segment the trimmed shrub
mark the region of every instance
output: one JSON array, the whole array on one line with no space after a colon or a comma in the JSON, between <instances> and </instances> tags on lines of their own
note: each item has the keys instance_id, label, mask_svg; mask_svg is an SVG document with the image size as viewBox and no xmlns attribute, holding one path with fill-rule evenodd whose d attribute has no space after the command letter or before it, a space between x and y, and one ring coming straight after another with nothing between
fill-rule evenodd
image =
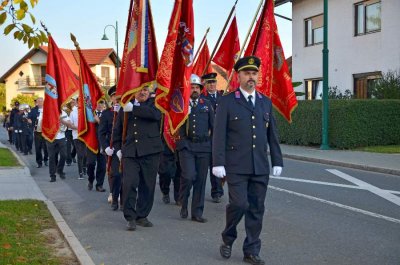
<instances>
[{"instance_id":1,"label":"trimmed shrub","mask_svg":"<svg viewBox=\"0 0 400 265\"><path fill-rule=\"evenodd\" d=\"M347 149L358 147L380 145L400 145L400 100L329 100L329 145L334 148ZM282 143L297 145L320 145L322 138L322 100L316 100L314 101L299 101L297 109L293 112L292 117L293 122L290 125L280 114L276 114L280 137Z\"/></svg>"}]
</instances>

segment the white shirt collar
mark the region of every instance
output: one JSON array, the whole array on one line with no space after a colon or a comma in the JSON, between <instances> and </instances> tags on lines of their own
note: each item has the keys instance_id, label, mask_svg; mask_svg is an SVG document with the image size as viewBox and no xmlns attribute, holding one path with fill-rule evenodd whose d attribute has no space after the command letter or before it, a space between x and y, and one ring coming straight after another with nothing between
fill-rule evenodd
<instances>
[{"instance_id":1,"label":"white shirt collar","mask_svg":"<svg viewBox=\"0 0 400 265\"><path fill-rule=\"evenodd\" d=\"M253 92L250 94L246 91L240 87L239 88L240 90L244 97L245 97L246 101L248 100L248 96L251 95L252 97L252 101L254 105L255 102L255 98L256 92L254 89Z\"/></svg>"}]
</instances>

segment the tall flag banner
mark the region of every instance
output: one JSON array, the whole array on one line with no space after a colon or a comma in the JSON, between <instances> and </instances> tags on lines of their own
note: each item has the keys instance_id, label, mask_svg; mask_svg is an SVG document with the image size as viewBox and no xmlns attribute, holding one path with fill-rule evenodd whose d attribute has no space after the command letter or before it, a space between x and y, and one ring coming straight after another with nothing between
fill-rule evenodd
<instances>
[{"instance_id":1,"label":"tall flag banner","mask_svg":"<svg viewBox=\"0 0 400 265\"><path fill-rule=\"evenodd\" d=\"M234 65L239 58L240 50L240 44L238 31L237 24L236 15L234 15L230 25L218 50L213 58L213 62L222 67L226 70L229 77L233 73L232 77L230 81L228 90L233 90L239 87L238 79L237 78L237 73L233 69Z\"/></svg>"},{"instance_id":2,"label":"tall flag banner","mask_svg":"<svg viewBox=\"0 0 400 265\"><path fill-rule=\"evenodd\" d=\"M158 87L156 95L156 105L169 119L171 135L175 133L185 121L188 115L189 108L190 88L190 75L192 74L193 62L194 30L193 7L193 0L175 0L174 6L169 25L169 30L161 58L157 76Z\"/></svg>"},{"instance_id":3,"label":"tall flag banner","mask_svg":"<svg viewBox=\"0 0 400 265\"><path fill-rule=\"evenodd\" d=\"M261 60L259 79L257 90L270 98L278 111L291 123L291 114L297 106L297 99L292 85L292 81L284 54L279 35L277 26L274 15L274 0L268 0L262 11L261 15L258 20L255 28L252 34L248 47L246 49L245 56L252 55L259 57Z\"/></svg>"},{"instance_id":4,"label":"tall flag banner","mask_svg":"<svg viewBox=\"0 0 400 265\"><path fill-rule=\"evenodd\" d=\"M135 93L144 87L147 86L154 88L156 85L156 77L158 66L158 61L157 46L150 3L149 0L131 0L130 8L127 26L122 63L116 94L121 96L121 103L124 105L131 100Z\"/></svg>"},{"instance_id":5,"label":"tall flag banner","mask_svg":"<svg viewBox=\"0 0 400 265\"><path fill-rule=\"evenodd\" d=\"M169 116L164 115L163 124L163 135L165 142L171 151L174 151L176 148L176 142L175 138L171 133L170 127Z\"/></svg>"},{"instance_id":6,"label":"tall flag banner","mask_svg":"<svg viewBox=\"0 0 400 265\"><path fill-rule=\"evenodd\" d=\"M51 142L53 142L60 127L60 122L59 120L62 106L69 102L74 93L78 92L79 86L79 81L75 74L73 73L51 35L47 36L49 41L48 50L46 72L45 82L46 80L43 110L43 116L44 117L42 124L42 134L45 139Z\"/></svg>"},{"instance_id":7,"label":"tall flag banner","mask_svg":"<svg viewBox=\"0 0 400 265\"><path fill-rule=\"evenodd\" d=\"M208 65L208 69L206 71L205 69L207 65L207 63L210 59L210 54L207 42L207 40L206 39L203 46L202 46L197 59L195 63L194 64L192 72L197 75L201 77L204 74L213 72L211 65L211 64Z\"/></svg>"},{"instance_id":8,"label":"tall flag banner","mask_svg":"<svg viewBox=\"0 0 400 265\"><path fill-rule=\"evenodd\" d=\"M94 116L94 112L96 108L98 103L104 95L104 94L100 87L96 77L90 68L80 49L76 48L79 54L81 89L79 90L78 105L78 138L84 142L89 150L90 150L94 153L98 153L98 142L97 138L96 122Z\"/></svg>"}]
</instances>

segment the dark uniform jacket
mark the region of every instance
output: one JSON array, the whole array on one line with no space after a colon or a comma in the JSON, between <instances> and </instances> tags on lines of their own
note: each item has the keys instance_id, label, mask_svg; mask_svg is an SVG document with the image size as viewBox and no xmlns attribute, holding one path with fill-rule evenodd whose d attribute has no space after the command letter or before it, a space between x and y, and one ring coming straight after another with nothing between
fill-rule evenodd
<instances>
[{"instance_id":1,"label":"dark uniform jacket","mask_svg":"<svg viewBox=\"0 0 400 265\"><path fill-rule=\"evenodd\" d=\"M199 98L198 102L196 107L192 107L188 118L179 130L179 138L176 143L176 148L178 151L182 150L186 148L190 151L197 152L211 152L211 139L214 123L214 111L211 102L203 98Z\"/></svg>"},{"instance_id":2,"label":"dark uniform jacket","mask_svg":"<svg viewBox=\"0 0 400 265\"><path fill-rule=\"evenodd\" d=\"M223 95L223 91L219 91L218 89L215 95L216 95L216 97L212 97L207 91L203 94L201 94L201 97L206 99L210 101L212 105L215 112L217 112L216 111L219 101Z\"/></svg>"},{"instance_id":3,"label":"dark uniform jacket","mask_svg":"<svg viewBox=\"0 0 400 265\"><path fill-rule=\"evenodd\" d=\"M112 131L113 127L114 111L110 108L103 111L101 116L100 118L100 122L98 128L98 133L99 143L103 151L104 150L110 146L111 138Z\"/></svg>"},{"instance_id":4,"label":"dark uniform jacket","mask_svg":"<svg viewBox=\"0 0 400 265\"><path fill-rule=\"evenodd\" d=\"M124 114L122 107L118 114L113 134L113 146L116 153L120 149L124 157L140 157L152 154L163 152L163 147L160 136L160 128L161 112L154 106L154 98L151 98L145 102L139 104L141 106L133 106L132 112L128 112L128 120L126 140L125 144L122 145L122 138Z\"/></svg>"},{"instance_id":5,"label":"dark uniform jacket","mask_svg":"<svg viewBox=\"0 0 400 265\"><path fill-rule=\"evenodd\" d=\"M255 107L254 109L250 106L239 89L224 96L223 96L219 102L218 110L215 123L213 141L213 166L225 166L226 173L243 174L269 175L269 164L267 154L269 145L271 156L272 166L283 166L283 162L277 133L275 120L272 114L272 105L271 100L256 91Z\"/></svg>"}]
</instances>

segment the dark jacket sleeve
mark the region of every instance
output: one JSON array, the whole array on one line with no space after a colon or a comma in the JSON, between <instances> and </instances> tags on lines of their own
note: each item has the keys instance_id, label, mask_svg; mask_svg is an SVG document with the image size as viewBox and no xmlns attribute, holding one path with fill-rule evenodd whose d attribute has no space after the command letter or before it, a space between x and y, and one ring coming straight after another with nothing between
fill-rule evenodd
<instances>
[{"instance_id":1,"label":"dark jacket sleeve","mask_svg":"<svg viewBox=\"0 0 400 265\"><path fill-rule=\"evenodd\" d=\"M213 142L212 150L213 162L213 166L225 166L226 138L227 127L228 117L228 112L229 100L228 96L224 96L226 97L221 98L215 118L213 134Z\"/></svg>"},{"instance_id":2,"label":"dark jacket sleeve","mask_svg":"<svg viewBox=\"0 0 400 265\"><path fill-rule=\"evenodd\" d=\"M156 108L154 103L154 99L149 99L149 100L147 103L140 106L133 106L133 112L134 116L136 116L145 119L155 120L160 121L162 116L160 111Z\"/></svg>"},{"instance_id":3,"label":"dark jacket sleeve","mask_svg":"<svg viewBox=\"0 0 400 265\"><path fill-rule=\"evenodd\" d=\"M108 131L109 125L110 115L109 111L106 111L100 118L100 122L98 127L98 131L99 141L101 146L104 151L110 144L110 143L106 140L110 138L108 136L109 132L109 129Z\"/></svg>"},{"instance_id":4,"label":"dark jacket sleeve","mask_svg":"<svg viewBox=\"0 0 400 265\"><path fill-rule=\"evenodd\" d=\"M214 108L213 108L211 103L207 104L209 105L209 110L210 108L209 115L209 127L211 131L211 135L213 135L215 118L215 112Z\"/></svg>"},{"instance_id":5,"label":"dark jacket sleeve","mask_svg":"<svg viewBox=\"0 0 400 265\"><path fill-rule=\"evenodd\" d=\"M120 108L115 124L113 131L113 139L112 137L113 146L116 153L119 150L121 150L122 142L123 125L124 115L123 108Z\"/></svg>"},{"instance_id":6,"label":"dark jacket sleeve","mask_svg":"<svg viewBox=\"0 0 400 265\"><path fill-rule=\"evenodd\" d=\"M276 122L274 117L271 112L271 120L270 125L267 131L267 135L268 143L270 150L271 162L272 166L279 166L283 167L283 160L281 151L279 143L279 139L278 134Z\"/></svg>"}]
</instances>

